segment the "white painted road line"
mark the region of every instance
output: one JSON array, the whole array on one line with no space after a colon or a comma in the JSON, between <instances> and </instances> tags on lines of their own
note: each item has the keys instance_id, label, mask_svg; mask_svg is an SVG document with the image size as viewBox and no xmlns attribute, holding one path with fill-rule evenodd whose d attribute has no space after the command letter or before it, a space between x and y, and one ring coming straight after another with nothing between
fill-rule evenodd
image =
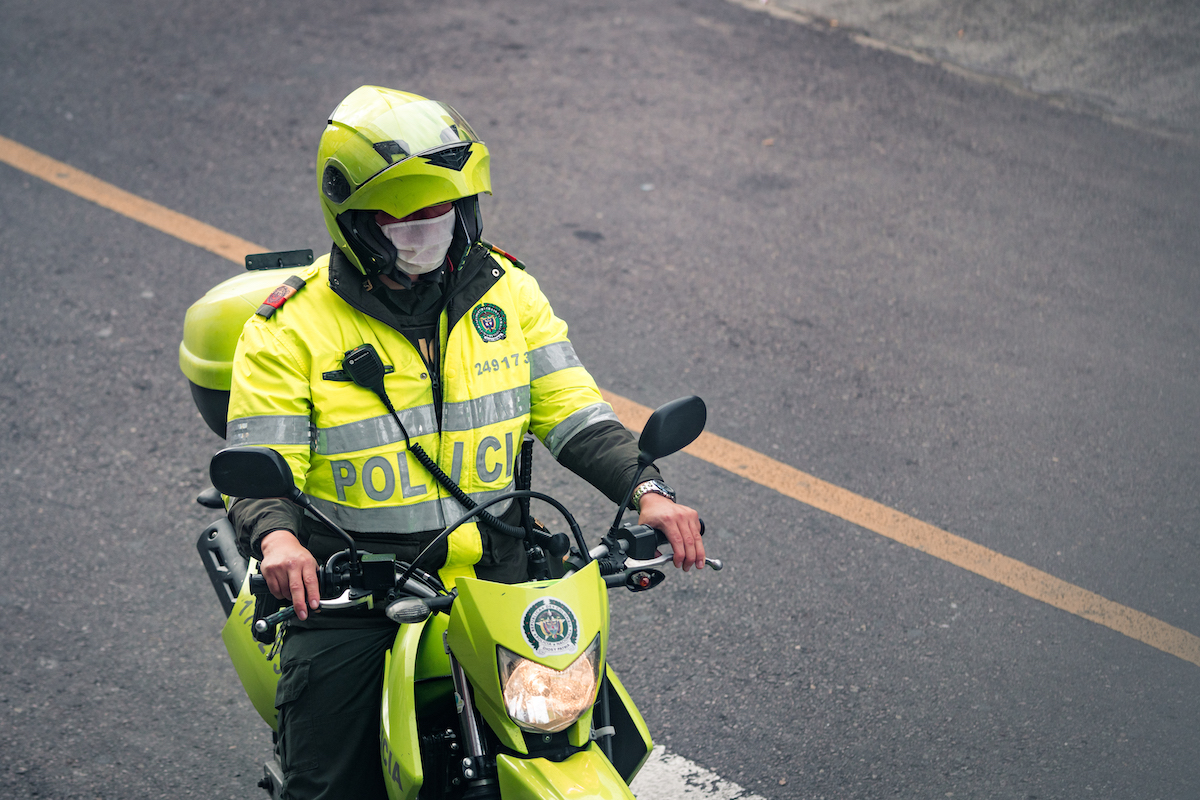
<instances>
[{"instance_id":1,"label":"white painted road line","mask_svg":"<svg viewBox=\"0 0 1200 800\"><path fill-rule=\"evenodd\" d=\"M711 800L764 800L759 796L749 793L740 786L680 756L666 752L662 746L656 746L630 787L639 800L678 800L692 798Z\"/></svg>"}]
</instances>

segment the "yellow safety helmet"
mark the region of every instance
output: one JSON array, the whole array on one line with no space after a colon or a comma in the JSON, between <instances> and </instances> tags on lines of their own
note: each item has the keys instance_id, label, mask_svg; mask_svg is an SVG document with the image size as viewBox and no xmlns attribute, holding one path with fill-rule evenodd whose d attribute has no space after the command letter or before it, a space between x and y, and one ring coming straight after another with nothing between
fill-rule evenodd
<instances>
[{"instance_id":1,"label":"yellow safety helmet","mask_svg":"<svg viewBox=\"0 0 1200 800\"><path fill-rule=\"evenodd\" d=\"M360 86L336 107L319 142L317 165L320 200L325 223L334 243L359 270L368 275L389 271L395 264L396 250L375 222L374 214L380 210L398 219L421 209L447 202L455 202L457 221L451 252L452 260L481 236L481 225L477 197L481 192L491 193L489 152L468 124L452 107L417 95L376 86Z\"/></svg>"}]
</instances>

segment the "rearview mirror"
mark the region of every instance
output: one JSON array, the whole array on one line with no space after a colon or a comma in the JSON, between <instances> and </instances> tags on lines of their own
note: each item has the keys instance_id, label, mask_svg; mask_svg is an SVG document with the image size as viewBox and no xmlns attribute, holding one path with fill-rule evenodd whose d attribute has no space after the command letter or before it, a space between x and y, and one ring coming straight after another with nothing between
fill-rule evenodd
<instances>
[{"instance_id":1,"label":"rearview mirror","mask_svg":"<svg viewBox=\"0 0 1200 800\"><path fill-rule=\"evenodd\" d=\"M357 575L361 574L362 568L354 538L313 504L295 485L289 464L280 453L265 447L233 447L218 451L210 461L210 478L214 487L223 494L235 497L255 499L285 498L302 507L346 542L351 558L351 573Z\"/></svg>"},{"instance_id":2,"label":"rearview mirror","mask_svg":"<svg viewBox=\"0 0 1200 800\"><path fill-rule=\"evenodd\" d=\"M234 447L222 450L215 454L210 462L210 478L214 487L223 494L236 497L260 499L281 497L292 499L298 494L289 465L281 454L271 449L263 447Z\"/></svg>"},{"instance_id":3,"label":"rearview mirror","mask_svg":"<svg viewBox=\"0 0 1200 800\"><path fill-rule=\"evenodd\" d=\"M707 415L706 407L702 399L696 396L690 396L671 401L658 408L647 421L639 439L639 462L647 464L683 449L694 441L704 429Z\"/></svg>"}]
</instances>

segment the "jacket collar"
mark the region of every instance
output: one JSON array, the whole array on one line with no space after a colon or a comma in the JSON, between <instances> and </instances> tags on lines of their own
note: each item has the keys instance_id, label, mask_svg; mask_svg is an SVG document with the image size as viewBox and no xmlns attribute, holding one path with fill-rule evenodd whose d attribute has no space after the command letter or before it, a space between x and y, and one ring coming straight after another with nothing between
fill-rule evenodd
<instances>
[{"instance_id":1,"label":"jacket collar","mask_svg":"<svg viewBox=\"0 0 1200 800\"><path fill-rule=\"evenodd\" d=\"M477 242L468 250L461 267L445 276L446 290L443 308L447 313L448 320L447 331L452 330L462 317L503 277L505 270L492 255L488 247ZM370 290L378 277L366 277L353 266L336 245L331 250L328 275L329 287L346 303L357 310L394 328L395 317Z\"/></svg>"}]
</instances>

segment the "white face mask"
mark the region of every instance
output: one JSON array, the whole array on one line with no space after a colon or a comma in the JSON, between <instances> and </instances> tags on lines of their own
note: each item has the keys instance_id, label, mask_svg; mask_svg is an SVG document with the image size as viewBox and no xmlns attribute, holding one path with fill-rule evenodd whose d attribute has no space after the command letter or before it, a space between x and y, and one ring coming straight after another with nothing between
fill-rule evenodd
<instances>
[{"instance_id":1,"label":"white face mask","mask_svg":"<svg viewBox=\"0 0 1200 800\"><path fill-rule=\"evenodd\" d=\"M397 267L406 274L417 275L432 272L441 266L446 257L453 238L455 219L455 212L452 207L447 213L437 217L380 225L382 231L398 250Z\"/></svg>"}]
</instances>

